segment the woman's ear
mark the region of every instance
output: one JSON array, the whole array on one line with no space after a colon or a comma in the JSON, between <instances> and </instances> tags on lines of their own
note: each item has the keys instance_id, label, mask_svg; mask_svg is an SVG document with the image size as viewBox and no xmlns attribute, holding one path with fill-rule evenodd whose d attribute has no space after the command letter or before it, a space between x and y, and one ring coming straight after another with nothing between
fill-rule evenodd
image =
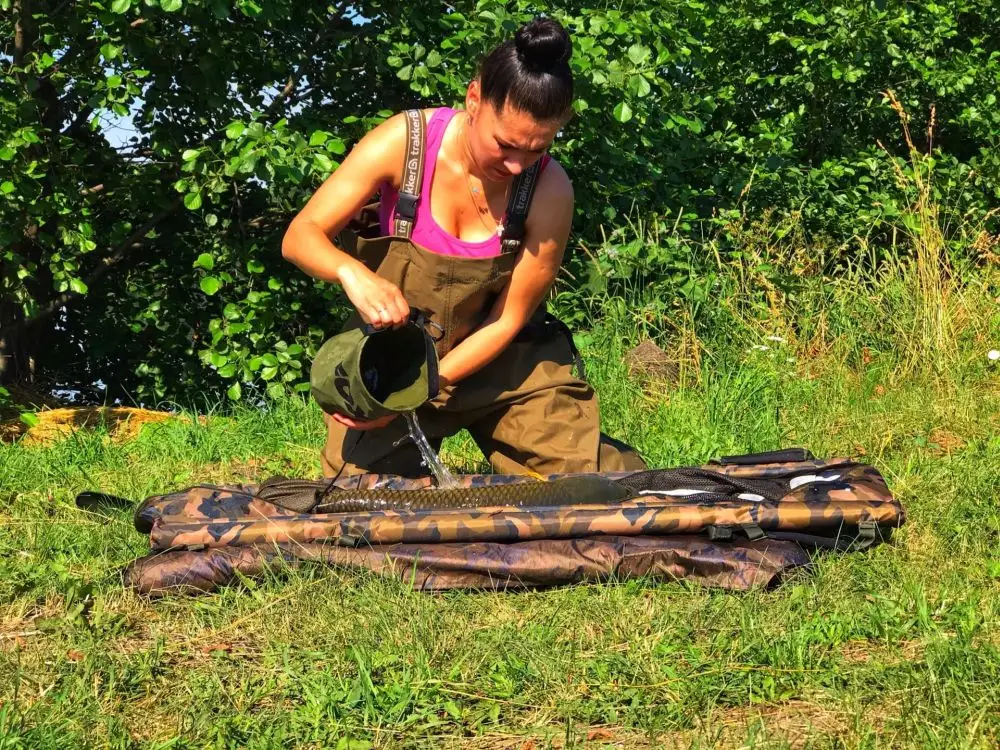
<instances>
[{"instance_id":1,"label":"woman's ear","mask_svg":"<svg viewBox=\"0 0 1000 750\"><path fill-rule=\"evenodd\" d=\"M480 82L477 78L470 83L467 89L465 107L470 117L474 117L478 114L481 104L481 89Z\"/></svg>"}]
</instances>

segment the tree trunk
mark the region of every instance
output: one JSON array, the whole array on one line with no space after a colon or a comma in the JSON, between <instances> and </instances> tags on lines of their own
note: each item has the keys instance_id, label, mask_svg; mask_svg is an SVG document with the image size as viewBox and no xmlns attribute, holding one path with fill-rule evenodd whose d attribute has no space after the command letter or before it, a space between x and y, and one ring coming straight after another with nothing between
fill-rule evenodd
<instances>
[{"instance_id":1,"label":"tree trunk","mask_svg":"<svg viewBox=\"0 0 1000 750\"><path fill-rule=\"evenodd\" d=\"M19 384L34 384L36 355L34 344L36 340L24 327L16 325L8 326L8 324L20 322L23 318L20 306L9 301L0 301L0 330L7 329L6 333L0 335L0 385Z\"/></svg>"}]
</instances>

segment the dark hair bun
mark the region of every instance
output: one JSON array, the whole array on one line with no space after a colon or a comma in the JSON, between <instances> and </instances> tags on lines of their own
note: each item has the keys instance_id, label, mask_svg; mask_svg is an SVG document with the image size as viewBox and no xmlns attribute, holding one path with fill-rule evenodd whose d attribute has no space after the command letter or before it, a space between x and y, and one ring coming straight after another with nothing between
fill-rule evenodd
<instances>
[{"instance_id":1,"label":"dark hair bun","mask_svg":"<svg viewBox=\"0 0 1000 750\"><path fill-rule=\"evenodd\" d=\"M572 47L569 35L562 25L553 19L539 18L522 27L515 35L515 44L518 59L530 70L536 72L552 72L555 68L565 65L570 58Z\"/></svg>"}]
</instances>

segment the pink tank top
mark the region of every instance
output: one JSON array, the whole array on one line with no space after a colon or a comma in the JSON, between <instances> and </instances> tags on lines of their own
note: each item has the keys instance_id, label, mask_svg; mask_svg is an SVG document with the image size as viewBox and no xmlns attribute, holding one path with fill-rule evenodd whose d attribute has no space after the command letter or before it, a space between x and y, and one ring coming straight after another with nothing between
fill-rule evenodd
<instances>
[{"instance_id":1,"label":"pink tank top","mask_svg":"<svg viewBox=\"0 0 1000 750\"><path fill-rule=\"evenodd\" d=\"M444 107L435 110L427 124L424 172L415 220L411 235L411 241L431 251L442 255L475 258L488 258L498 256L502 253L500 238L494 235L484 240L475 242L462 240L445 231L433 217L430 205L430 195L438 154L446 128L458 110ZM391 235L399 191L387 182L379 186L381 196L380 213L380 227L384 235ZM545 153L540 166L543 171L551 157Z\"/></svg>"}]
</instances>

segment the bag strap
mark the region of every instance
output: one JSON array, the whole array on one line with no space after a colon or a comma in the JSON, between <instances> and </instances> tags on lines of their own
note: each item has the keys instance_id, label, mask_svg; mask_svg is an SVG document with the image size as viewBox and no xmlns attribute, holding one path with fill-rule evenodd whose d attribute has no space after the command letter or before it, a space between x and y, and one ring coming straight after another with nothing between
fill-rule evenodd
<instances>
[{"instance_id":1,"label":"bag strap","mask_svg":"<svg viewBox=\"0 0 1000 750\"><path fill-rule=\"evenodd\" d=\"M425 125L423 111L418 109L404 111L407 136L407 148L395 212L394 227L394 235L410 239L415 221L417 205L420 195L423 177L425 145Z\"/></svg>"},{"instance_id":2,"label":"bag strap","mask_svg":"<svg viewBox=\"0 0 1000 750\"><path fill-rule=\"evenodd\" d=\"M735 466L794 462L802 462L814 460L815 456L808 450L804 448L791 448L787 449L751 454L723 456L716 460L710 461L724 466Z\"/></svg>"},{"instance_id":3,"label":"bag strap","mask_svg":"<svg viewBox=\"0 0 1000 750\"><path fill-rule=\"evenodd\" d=\"M499 231L503 254L518 252L522 246L525 238L525 225L527 217L540 174L541 158L528 169L517 176L513 184L510 198Z\"/></svg>"}]
</instances>

